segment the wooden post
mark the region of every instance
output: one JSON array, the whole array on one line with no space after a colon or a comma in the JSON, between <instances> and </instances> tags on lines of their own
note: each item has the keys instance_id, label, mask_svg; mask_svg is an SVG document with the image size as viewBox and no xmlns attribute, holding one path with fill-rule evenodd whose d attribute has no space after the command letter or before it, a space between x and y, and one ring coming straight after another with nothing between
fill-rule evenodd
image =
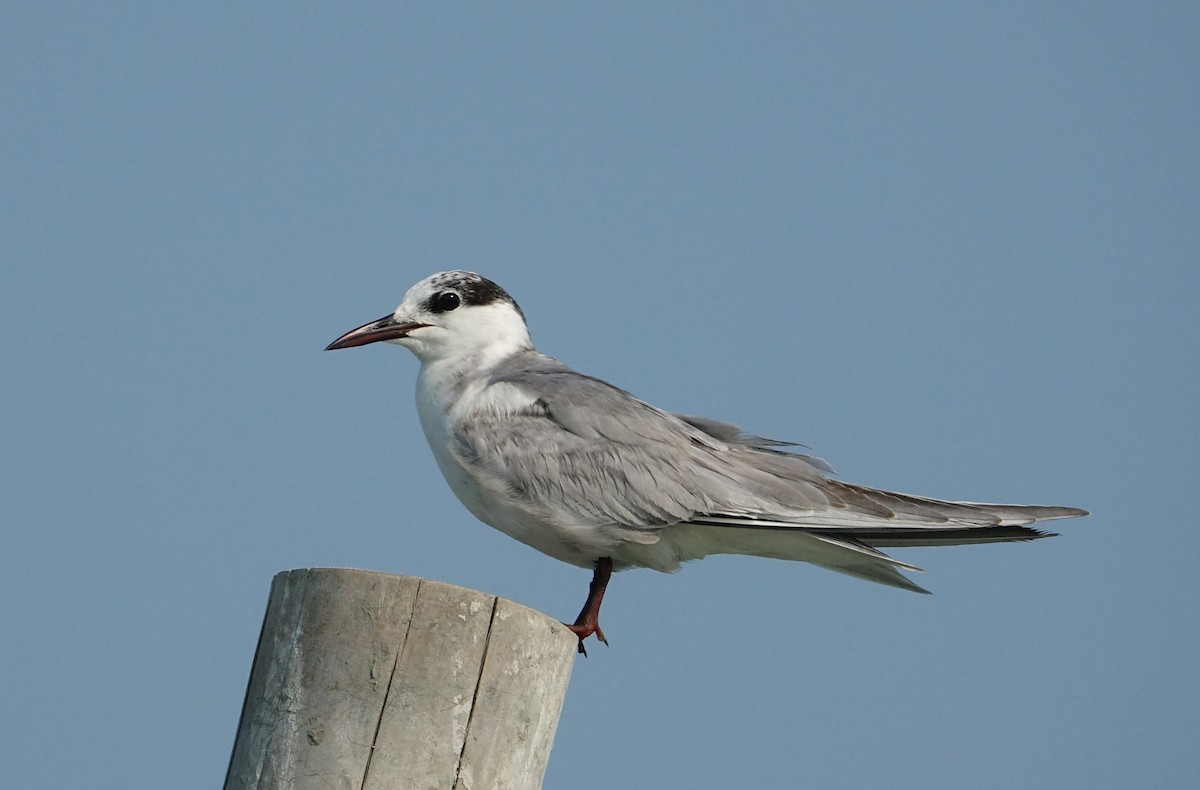
<instances>
[{"instance_id":1,"label":"wooden post","mask_svg":"<svg viewBox=\"0 0 1200 790\"><path fill-rule=\"evenodd\" d=\"M474 790L540 788L576 652L577 638L561 624L543 614L492 595L429 580L348 569L313 569L282 572L274 578L224 790L435 788Z\"/></svg>"}]
</instances>

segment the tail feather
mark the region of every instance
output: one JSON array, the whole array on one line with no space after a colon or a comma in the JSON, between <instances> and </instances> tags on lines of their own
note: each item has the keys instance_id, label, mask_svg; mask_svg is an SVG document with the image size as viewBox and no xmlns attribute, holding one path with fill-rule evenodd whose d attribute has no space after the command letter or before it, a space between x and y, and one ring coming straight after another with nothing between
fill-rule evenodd
<instances>
[{"instance_id":1,"label":"tail feather","mask_svg":"<svg viewBox=\"0 0 1200 790\"><path fill-rule=\"evenodd\" d=\"M850 528L834 531L816 533L836 537L851 537L873 547L884 548L968 545L1008 542L1025 542L1050 537L1056 537L1058 533L1044 531L1024 526L998 526L992 527L942 528L922 528L914 529L892 528Z\"/></svg>"},{"instance_id":2,"label":"tail feather","mask_svg":"<svg viewBox=\"0 0 1200 790\"><path fill-rule=\"evenodd\" d=\"M679 559L685 561L713 554L738 554L806 562L845 574L886 585L921 593L929 593L902 574L900 570L924 572L921 568L896 559L850 536L821 534L803 529L750 529L709 521L694 521L687 524L687 529L672 533L672 543L679 549Z\"/></svg>"},{"instance_id":3,"label":"tail feather","mask_svg":"<svg viewBox=\"0 0 1200 790\"><path fill-rule=\"evenodd\" d=\"M772 515L712 514L692 519L688 524L696 533L696 557L711 553L736 553L803 561L866 580L921 593L929 593L899 571L924 571L881 552L880 548L964 545L1037 540L1057 534L1027 526L1034 523L1088 515L1087 511L1069 507L953 502L900 494L857 486L846 486L843 509L785 516Z\"/></svg>"},{"instance_id":4,"label":"tail feather","mask_svg":"<svg viewBox=\"0 0 1200 790\"><path fill-rule=\"evenodd\" d=\"M897 560L872 547L851 538L812 534L839 551L832 555L808 560L814 564L840 573L894 587L924 594L930 594L928 590L916 584L899 572L899 568L915 572L924 573L922 568Z\"/></svg>"}]
</instances>

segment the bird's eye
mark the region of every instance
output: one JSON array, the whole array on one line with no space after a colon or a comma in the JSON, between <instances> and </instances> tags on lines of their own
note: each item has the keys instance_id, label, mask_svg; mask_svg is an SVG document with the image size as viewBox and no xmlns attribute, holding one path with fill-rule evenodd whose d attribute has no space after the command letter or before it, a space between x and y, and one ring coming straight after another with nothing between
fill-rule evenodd
<instances>
[{"instance_id":1,"label":"bird's eye","mask_svg":"<svg viewBox=\"0 0 1200 790\"><path fill-rule=\"evenodd\" d=\"M432 307L435 312L447 312L456 309L461 303L461 298L456 292L450 291L446 291L438 294L434 297Z\"/></svg>"}]
</instances>

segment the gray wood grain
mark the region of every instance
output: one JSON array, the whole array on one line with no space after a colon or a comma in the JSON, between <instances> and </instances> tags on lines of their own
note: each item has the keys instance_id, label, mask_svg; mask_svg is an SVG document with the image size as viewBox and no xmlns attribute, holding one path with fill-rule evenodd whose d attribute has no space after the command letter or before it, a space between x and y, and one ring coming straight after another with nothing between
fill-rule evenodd
<instances>
[{"instance_id":1,"label":"gray wood grain","mask_svg":"<svg viewBox=\"0 0 1200 790\"><path fill-rule=\"evenodd\" d=\"M565 627L545 615L491 595L433 581L347 569L316 569L282 572L274 580L225 785L226 790L246 788L347 788L353 790L396 788L540 788L573 664L577 639Z\"/></svg>"}]
</instances>

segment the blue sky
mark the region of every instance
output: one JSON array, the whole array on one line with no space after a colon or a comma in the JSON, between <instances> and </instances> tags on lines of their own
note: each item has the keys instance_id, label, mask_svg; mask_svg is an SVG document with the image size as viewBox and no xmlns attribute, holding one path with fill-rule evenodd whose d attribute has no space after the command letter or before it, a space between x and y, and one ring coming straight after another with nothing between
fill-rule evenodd
<instances>
[{"instance_id":1,"label":"blue sky","mask_svg":"<svg viewBox=\"0 0 1200 790\"><path fill-rule=\"evenodd\" d=\"M417 363L400 348L321 353L341 332L392 310L411 283L442 268L475 269L504 285L522 304L541 349L668 409L732 420L759 434L804 442L852 481L946 498L1068 504L1094 511L1038 544L901 551L935 595L915 596L797 564L713 557L670 576L635 570L613 579L602 622L613 645L576 664L546 787L1185 787L1198 775L1198 529L1191 505L1198 471L1200 13L1194 3L845 4L412 6L326 9L317 5L9 4L0 13L0 198L3 516L0 762L12 787L213 787L224 775L272 574L295 567L354 566L432 578L489 591L568 620L582 603L589 574L546 558L473 520L440 480L411 403Z\"/></svg>"}]
</instances>

